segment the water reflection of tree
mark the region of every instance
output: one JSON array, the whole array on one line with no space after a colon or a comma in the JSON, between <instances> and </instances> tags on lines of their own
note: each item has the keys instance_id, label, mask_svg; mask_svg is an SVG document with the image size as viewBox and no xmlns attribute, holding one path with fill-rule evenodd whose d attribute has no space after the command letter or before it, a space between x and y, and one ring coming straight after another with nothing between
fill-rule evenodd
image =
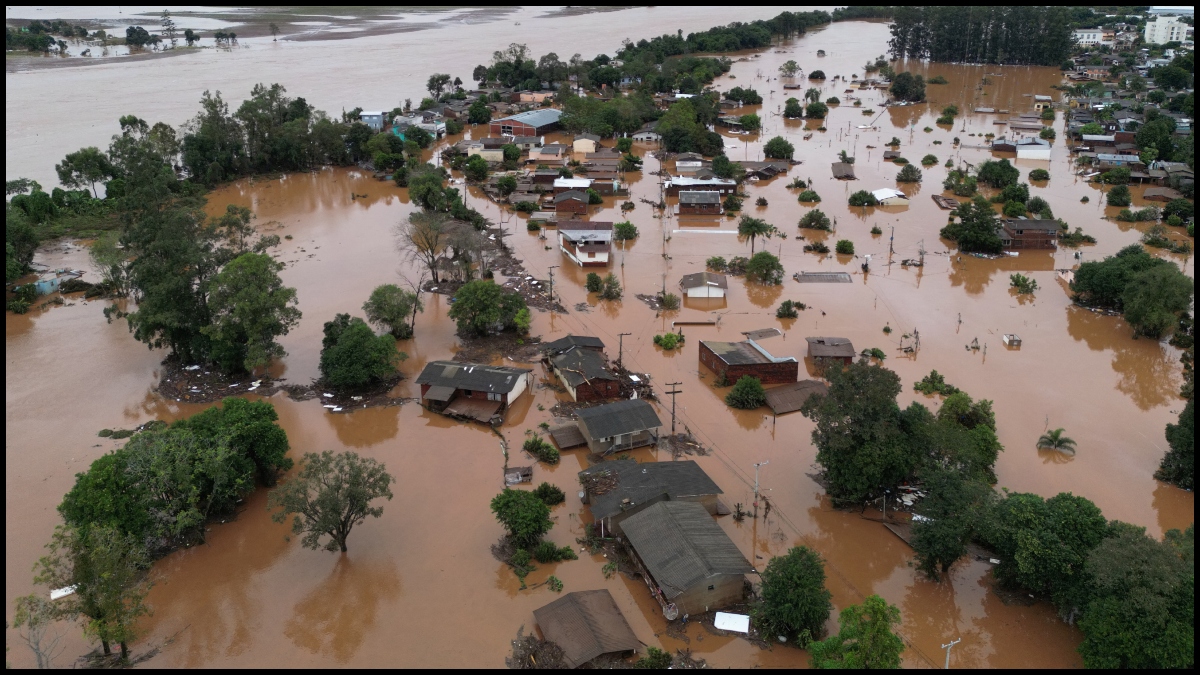
<instances>
[{"instance_id":1,"label":"water reflection of tree","mask_svg":"<svg viewBox=\"0 0 1200 675\"><path fill-rule=\"evenodd\" d=\"M833 509L829 498L823 494L817 505L808 509L809 520L818 527L815 531L806 533L810 546L824 553L828 565L837 565L838 558L844 555L852 562L854 571L853 578L846 579L865 595L875 592L877 585L907 565L912 553L911 549L879 523L860 518L857 511L841 511ZM861 551L870 551L870 555L862 555Z\"/></svg>"},{"instance_id":2,"label":"water reflection of tree","mask_svg":"<svg viewBox=\"0 0 1200 675\"><path fill-rule=\"evenodd\" d=\"M400 595L401 585L394 562L389 559L378 561L354 562L348 556L342 555L329 576L294 607L292 617L288 619L284 627L284 633L294 644L313 653L330 655L339 662L345 663L354 655L375 623L380 601L392 601Z\"/></svg>"},{"instance_id":3,"label":"water reflection of tree","mask_svg":"<svg viewBox=\"0 0 1200 675\"><path fill-rule=\"evenodd\" d=\"M358 448L369 447L394 438L398 432L399 407L393 406L384 407L341 414L333 413L324 415L325 419L334 430L340 442L345 446Z\"/></svg>"},{"instance_id":4,"label":"water reflection of tree","mask_svg":"<svg viewBox=\"0 0 1200 675\"><path fill-rule=\"evenodd\" d=\"M1076 306L1067 308L1068 334L1077 341L1083 341L1092 351L1112 351L1112 368L1120 377L1116 388L1128 396L1139 409L1148 410L1176 399L1179 385L1175 359L1164 350L1159 343L1149 340L1133 340L1129 335L1131 329L1120 319L1092 312Z\"/></svg>"},{"instance_id":5,"label":"water reflection of tree","mask_svg":"<svg viewBox=\"0 0 1200 675\"><path fill-rule=\"evenodd\" d=\"M783 285L767 285L751 282L747 282L745 286L749 301L756 306L766 308L773 307L779 300L783 291Z\"/></svg>"},{"instance_id":6,"label":"water reflection of tree","mask_svg":"<svg viewBox=\"0 0 1200 675\"><path fill-rule=\"evenodd\" d=\"M952 287L963 286L968 295L978 295L990 284L994 275L1000 273L1006 276L1016 272L1026 273L1037 271L1052 271L1054 267L1053 251L1047 250L1029 250L1021 252L1017 257L1003 257L995 260L983 259L959 253L952 254L949 278Z\"/></svg>"},{"instance_id":7,"label":"water reflection of tree","mask_svg":"<svg viewBox=\"0 0 1200 675\"><path fill-rule=\"evenodd\" d=\"M971 600L971 593L958 594L954 584L978 583L974 576L977 567L971 563L958 562L948 578L940 582L934 582L919 576L909 585L901 606L901 613L904 620L900 628L905 635L915 638L921 637L927 640L939 640L938 644L961 638L961 642L954 647L952 653L952 666L958 668L976 668L987 666L984 648L991 642L969 617L976 612L967 612L966 618L958 602ZM924 654L927 658L936 660L937 655Z\"/></svg>"}]
</instances>

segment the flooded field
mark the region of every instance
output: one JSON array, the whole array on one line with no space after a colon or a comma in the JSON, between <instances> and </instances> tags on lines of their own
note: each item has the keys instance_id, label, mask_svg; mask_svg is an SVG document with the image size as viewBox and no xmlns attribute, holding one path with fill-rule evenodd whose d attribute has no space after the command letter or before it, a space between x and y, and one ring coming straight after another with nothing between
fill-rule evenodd
<instances>
[{"instance_id":1,"label":"flooded field","mask_svg":"<svg viewBox=\"0 0 1200 675\"><path fill-rule=\"evenodd\" d=\"M754 463L768 461L760 481L774 508L766 520L718 521L757 569L796 544L810 545L824 555L835 611L875 593L901 608L906 666L941 666L943 643L962 637L952 656L955 667L1078 667L1079 632L1060 621L1049 604L1007 605L990 590L989 564L963 560L940 585L917 574L911 549L878 523L832 508L815 481L809 419L731 410L696 355L700 339L739 340L741 331L779 326L786 334L767 343L774 354L804 358L806 335L844 335L859 349L881 347L906 386L900 404L923 398L910 387L933 368L974 397L992 399L1004 450L996 465L999 487L1049 496L1066 490L1095 501L1107 517L1145 526L1154 536L1194 521L1194 495L1152 479L1166 446L1162 429L1181 409L1179 352L1163 343L1133 339L1123 320L1074 307L1054 270L1076 265L1072 250L1029 251L997 261L949 254L938 234L947 216L929 197L939 193L948 157L977 164L990 156L981 136L996 129L992 115L966 113L979 105L1025 112L1062 77L1057 69L898 64L950 83L927 87L929 104L880 109L881 91L855 91L867 108L883 111L878 130L859 130L870 118L846 102L833 108L822 131L778 115L787 97L775 73L786 59L827 73L821 97L844 96L844 81L885 50L889 31L882 23L834 24L764 52L742 54L716 87L755 87L761 94L762 133L726 137L731 159L762 160L762 141L783 134L802 162L785 177L748 184L745 214L764 218L788 236L757 243L780 256L788 276L780 287L748 286L732 276L727 300L658 314L633 296L673 288L712 255L749 255L750 242L737 239L735 218L657 217L641 199L659 200L659 163L642 144L643 172L628 175L635 209L624 216L611 196L590 219L634 222L641 236L614 253L612 268L626 289L624 301L589 300L582 271L546 241L472 189L468 204L505 227L518 258L540 279L555 264L555 289L569 313L534 312L533 334L550 340L569 333L599 336L613 358L622 332L626 367L651 374L661 397L664 382L680 382L678 420L714 453L696 460L721 488L729 505L752 502ZM159 648L151 666L314 666L499 667L519 626L532 627L532 610L558 597L542 586L528 591L487 549L502 533L487 504L502 487L500 439L487 428L456 423L411 404L338 414L279 395L273 398L294 453L350 449L385 462L398 481L381 517L356 528L345 556L305 550L268 516L265 491L256 492L234 522L212 525L205 544L172 554L156 564L145 635L133 653ZM421 93L427 73L442 69L461 76L510 41L527 42L534 54L614 51L612 33L588 29L594 21L619 21L633 37L727 23L731 17L706 8L684 17L662 9L636 9L596 17L562 16L516 27L509 21L444 30L302 45L302 52L223 54L7 76L7 176L29 176L53 184L53 161L82 145L105 144L120 113L179 124L192 114L202 88L218 88L237 101L255 81L279 81L321 109L385 106ZM116 444L96 431L191 415L203 407L160 397L152 390L164 355L133 340L123 322L105 323L101 303L76 300L64 307L6 318L6 598L32 592L30 568L58 520L55 508L78 472ZM290 355L272 373L302 384L316 377L322 324L339 312L357 313L373 287L417 276L394 247L392 228L413 212L406 191L355 170L332 170L237 182L209 195L213 213L232 203L253 208L259 228L290 237L278 250L284 283L297 289L303 320L282 342ZM603 558L584 555L577 561L538 566L529 584L557 575L567 591L608 588L641 641L669 649L687 647L716 667L804 667L807 655L787 646L766 650L689 625L689 643L667 636L661 611L640 580L602 576ZM1030 187L1061 217L1099 240L1079 250L1092 261L1138 241L1145 224L1107 222L1095 188L1074 177L1061 139L1050 162L1016 161L1021 170L1049 168L1050 183ZM444 296L428 293L401 370L411 378L430 360L448 358L459 348ZM785 185L794 177L810 178L837 230L827 238L853 240L859 257L805 253L796 221L808 210ZM549 536L557 545L573 544L590 517L577 495L577 472L587 465L583 450L572 450L555 467L536 466L534 480L554 482L568 494ZM544 420L561 395L537 384L500 429L511 445ZM46 121L56 102L83 82L101 93L85 116L96 125L67 133ZM895 135L905 158L938 157L921 184L896 184L897 166L881 160L885 143ZM912 198L910 207L849 208L850 192L897 186ZM1034 449L1041 432L1064 426L1080 447L1071 459ZM717 320L716 326L686 326L684 348L665 354L651 340L678 321ZM38 257L51 266L87 267L86 249L59 243ZM845 271L851 284L798 284L789 278L800 271ZM857 181L837 182L829 172L841 149L856 157ZM1041 286L1032 300L1012 295L1007 275L1029 275ZM797 320L775 320L774 307L789 297L809 305ZM950 131L933 123L950 102L966 112ZM903 355L898 335L919 329L921 351ZM87 649L73 626L62 665ZM30 665L29 654L8 631L13 665ZM359 63L385 56L397 69L358 70ZM1005 349L1002 333L1021 334L1020 350ZM739 20L777 13L766 8L739 11ZM924 268L901 268L924 246ZM633 455L642 461L671 460L644 448ZM430 56L427 47L440 39L446 53ZM394 393L417 395L410 378ZM869 274L859 269L865 254L873 255ZM1194 277L1192 260L1175 258Z\"/></svg>"}]
</instances>

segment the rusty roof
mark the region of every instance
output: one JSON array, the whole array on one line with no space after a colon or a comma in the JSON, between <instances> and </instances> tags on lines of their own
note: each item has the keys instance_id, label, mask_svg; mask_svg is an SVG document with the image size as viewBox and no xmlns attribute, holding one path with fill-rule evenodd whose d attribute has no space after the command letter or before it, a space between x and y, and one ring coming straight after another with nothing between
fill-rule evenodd
<instances>
[{"instance_id":1,"label":"rusty roof","mask_svg":"<svg viewBox=\"0 0 1200 675\"><path fill-rule=\"evenodd\" d=\"M572 592L534 611L534 617L545 639L559 645L564 653L564 659L569 667L575 668L603 654L637 650L641 644L607 589L596 590Z\"/></svg>"}]
</instances>

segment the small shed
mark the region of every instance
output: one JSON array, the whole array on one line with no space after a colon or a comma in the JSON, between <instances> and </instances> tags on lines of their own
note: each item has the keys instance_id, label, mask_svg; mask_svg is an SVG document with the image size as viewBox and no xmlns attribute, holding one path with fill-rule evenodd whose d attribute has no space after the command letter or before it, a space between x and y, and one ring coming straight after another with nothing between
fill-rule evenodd
<instances>
[{"instance_id":1,"label":"small shed","mask_svg":"<svg viewBox=\"0 0 1200 675\"><path fill-rule=\"evenodd\" d=\"M578 410L579 426L592 452L602 455L657 443L662 423L650 403L642 399L631 399Z\"/></svg>"},{"instance_id":2,"label":"small shed","mask_svg":"<svg viewBox=\"0 0 1200 675\"><path fill-rule=\"evenodd\" d=\"M687 501L661 501L626 519L623 524L623 530L630 547L634 561L655 598L663 608L665 617L671 621L683 614L696 615L738 603L743 599L745 574L757 572L701 504Z\"/></svg>"},{"instance_id":3,"label":"small shed","mask_svg":"<svg viewBox=\"0 0 1200 675\"><path fill-rule=\"evenodd\" d=\"M572 592L534 611L535 619L544 639L558 645L563 650L563 660L569 668L576 668L604 654L619 654L637 650L641 644L607 589Z\"/></svg>"},{"instance_id":4,"label":"small shed","mask_svg":"<svg viewBox=\"0 0 1200 675\"><path fill-rule=\"evenodd\" d=\"M711 191L680 191L679 196L678 214L683 215L719 215L722 213L721 194Z\"/></svg>"},{"instance_id":5,"label":"small shed","mask_svg":"<svg viewBox=\"0 0 1200 675\"><path fill-rule=\"evenodd\" d=\"M828 384L815 380L804 380L794 383L766 390L767 404L776 416L800 410L810 397L814 395L824 395L828 393Z\"/></svg>"},{"instance_id":6,"label":"small shed","mask_svg":"<svg viewBox=\"0 0 1200 675\"><path fill-rule=\"evenodd\" d=\"M584 214L587 212L588 200L587 194L579 190L569 190L555 195L553 201L556 213L563 213Z\"/></svg>"},{"instance_id":7,"label":"small shed","mask_svg":"<svg viewBox=\"0 0 1200 675\"><path fill-rule=\"evenodd\" d=\"M853 164L845 162L836 162L832 164L832 171L834 179L845 180L852 180L856 179L854 171Z\"/></svg>"},{"instance_id":8,"label":"small shed","mask_svg":"<svg viewBox=\"0 0 1200 675\"><path fill-rule=\"evenodd\" d=\"M808 356L814 359L814 363L822 365L832 362L839 362L845 365L850 365L856 354L854 347L849 339L840 337L807 337L808 349Z\"/></svg>"},{"instance_id":9,"label":"small shed","mask_svg":"<svg viewBox=\"0 0 1200 675\"><path fill-rule=\"evenodd\" d=\"M584 502L588 504L594 520L603 524L605 536L622 534L621 523L627 518L660 501L690 501L699 503L711 515L718 514L718 496L723 492L695 461L644 462L628 459L596 464L579 473L579 480L584 489Z\"/></svg>"},{"instance_id":10,"label":"small shed","mask_svg":"<svg viewBox=\"0 0 1200 675\"><path fill-rule=\"evenodd\" d=\"M872 191L872 194L880 206L907 206L909 203L908 197L901 191L895 188L883 188Z\"/></svg>"},{"instance_id":11,"label":"small shed","mask_svg":"<svg viewBox=\"0 0 1200 675\"><path fill-rule=\"evenodd\" d=\"M725 298L728 287L727 275L705 271L684 275L678 284L686 298Z\"/></svg>"}]
</instances>

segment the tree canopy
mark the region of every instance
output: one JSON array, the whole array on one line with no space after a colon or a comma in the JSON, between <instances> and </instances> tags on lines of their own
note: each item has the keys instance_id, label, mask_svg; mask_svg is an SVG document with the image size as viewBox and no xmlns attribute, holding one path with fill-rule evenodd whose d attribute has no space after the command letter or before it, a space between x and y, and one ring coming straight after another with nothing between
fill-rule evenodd
<instances>
[{"instance_id":1,"label":"tree canopy","mask_svg":"<svg viewBox=\"0 0 1200 675\"><path fill-rule=\"evenodd\" d=\"M832 609L831 594L825 587L825 574L823 560L817 552L805 546L791 548L786 555L771 558L762 574L762 601L752 609L752 616L761 634L771 637L783 636L804 649L809 641L823 637L824 627Z\"/></svg>"},{"instance_id":2,"label":"tree canopy","mask_svg":"<svg viewBox=\"0 0 1200 675\"><path fill-rule=\"evenodd\" d=\"M408 357L402 352L397 352L395 339L391 334L377 335L362 319L345 314L337 314L333 320L325 323L320 362L320 370L324 383L334 388L351 390L363 387L395 374L395 363Z\"/></svg>"},{"instance_id":3,"label":"tree canopy","mask_svg":"<svg viewBox=\"0 0 1200 675\"><path fill-rule=\"evenodd\" d=\"M515 318L522 309L527 309L524 299L517 291L510 292L489 280L475 280L464 285L456 292L449 313L450 318L455 320L460 334L467 336L483 336L494 330L510 330L516 328Z\"/></svg>"},{"instance_id":4,"label":"tree canopy","mask_svg":"<svg viewBox=\"0 0 1200 675\"><path fill-rule=\"evenodd\" d=\"M839 617L840 632L824 640L811 642L808 647L812 667L824 669L896 669L900 667L900 655L904 649L903 640L893 632L892 627L900 622L900 610L877 595L871 595L860 605L852 605L843 609Z\"/></svg>"},{"instance_id":5,"label":"tree canopy","mask_svg":"<svg viewBox=\"0 0 1200 675\"><path fill-rule=\"evenodd\" d=\"M291 516L293 534L302 535L301 544L307 549L347 552L346 540L354 527L364 522L367 517L379 518L384 507L370 505L380 498L391 500L393 496L390 485L396 481L386 470L385 465L372 458L364 458L351 451L336 453L325 451L319 454L305 452L298 475L275 489L269 495L268 508L280 510L271 516L275 522L284 522ZM322 546L321 539L326 536L330 539Z\"/></svg>"}]
</instances>

